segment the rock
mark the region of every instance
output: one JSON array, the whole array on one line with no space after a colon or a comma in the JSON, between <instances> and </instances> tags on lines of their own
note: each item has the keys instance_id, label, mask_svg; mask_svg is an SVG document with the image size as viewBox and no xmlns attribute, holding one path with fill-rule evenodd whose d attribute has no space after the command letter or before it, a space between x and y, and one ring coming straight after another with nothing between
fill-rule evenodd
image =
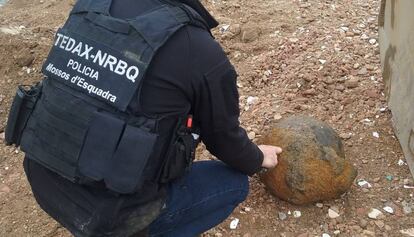
<instances>
[{"instance_id":1,"label":"rock","mask_svg":"<svg viewBox=\"0 0 414 237\"><path fill-rule=\"evenodd\" d=\"M342 139L347 140L351 138L352 136L352 134L350 133L341 133L340 136Z\"/></svg>"},{"instance_id":2,"label":"rock","mask_svg":"<svg viewBox=\"0 0 414 237\"><path fill-rule=\"evenodd\" d=\"M256 137L256 133L252 131L253 132L249 132L248 134L248 138L251 140L252 140Z\"/></svg>"},{"instance_id":3,"label":"rock","mask_svg":"<svg viewBox=\"0 0 414 237\"><path fill-rule=\"evenodd\" d=\"M274 116L274 120L278 120L282 119L282 115L280 114L275 114Z\"/></svg>"},{"instance_id":4,"label":"rock","mask_svg":"<svg viewBox=\"0 0 414 237\"><path fill-rule=\"evenodd\" d=\"M311 236L307 233L303 233L301 234L300 234L296 237L309 237Z\"/></svg>"},{"instance_id":5,"label":"rock","mask_svg":"<svg viewBox=\"0 0 414 237\"><path fill-rule=\"evenodd\" d=\"M367 92L366 90L366 95L371 98L375 99L379 98L379 95L377 91L375 90L368 90Z\"/></svg>"},{"instance_id":6,"label":"rock","mask_svg":"<svg viewBox=\"0 0 414 237\"><path fill-rule=\"evenodd\" d=\"M34 56L25 52L23 54L23 52L15 56L15 60L18 65L22 67L29 67L33 62L35 58Z\"/></svg>"},{"instance_id":7,"label":"rock","mask_svg":"<svg viewBox=\"0 0 414 237\"><path fill-rule=\"evenodd\" d=\"M230 229L235 230L237 227L239 223L239 219L235 218L235 219L231 221L230 225Z\"/></svg>"},{"instance_id":8,"label":"rock","mask_svg":"<svg viewBox=\"0 0 414 237\"><path fill-rule=\"evenodd\" d=\"M3 140L5 139L5 134L6 133L2 132L0 134L0 139Z\"/></svg>"},{"instance_id":9,"label":"rock","mask_svg":"<svg viewBox=\"0 0 414 237\"><path fill-rule=\"evenodd\" d=\"M345 80L345 85L348 89L352 89L358 87L359 83L358 79L357 79L354 78L350 79L346 81Z\"/></svg>"},{"instance_id":10,"label":"rock","mask_svg":"<svg viewBox=\"0 0 414 237\"><path fill-rule=\"evenodd\" d=\"M224 235L222 233L218 232L213 235L216 237L221 237Z\"/></svg>"},{"instance_id":11,"label":"rock","mask_svg":"<svg viewBox=\"0 0 414 237\"><path fill-rule=\"evenodd\" d=\"M406 236L414 237L414 228L409 228L411 229L400 230L400 233Z\"/></svg>"},{"instance_id":12,"label":"rock","mask_svg":"<svg viewBox=\"0 0 414 237\"><path fill-rule=\"evenodd\" d=\"M394 211L392 207L387 206L383 208L383 210L390 214L394 214Z\"/></svg>"},{"instance_id":13,"label":"rock","mask_svg":"<svg viewBox=\"0 0 414 237\"><path fill-rule=\"evenodd\" d=\"M258 97L254 97L250 96L248 97L246 103L247 101L247 105L252 105L256 104L259 100L259 99Z\"/></svg>"},{"instance_id":14,"label":"rock","mask_svg":"<svg viewBox=\"0 0 414 237\"><path fill-rule=\"evenodd\" d=\"M358 184L361 188L366 188L368 189L372 187L372 185L368 182L364 180L360 180L359 179Z\"/></svg>"},{"instance_id":15,"label":"rock","mask_svg":"<svg viewBox=\"0 0 414 237\"><path fill-rule=\"evenodd\" d=\"M302 215L303 214L299 211L294 211L293 214L294 217L297 218L301 217Z\"/></svg>"},{"instance_id":16,"label":"rock","mask_svg":"<svg viewBox=\"0 0 414 237\"><path fill-rule=\"evenodd\" d=\"M233 24L235 25L231 25L230 28L230 32L234 34L236 36L240 34L241 32L241 26L238 24Z\"/></svg>"},{"instance_id":17,"label":"rock","mask_svg":"<svg viewBox=\"0 0 414 237\"><path fill-rule=\"evenodd\" d=\"M316 90L312 88L312 89L305 90L303 93L304 95L308 95L311 96L316 94Z\"/></svg>"},{"instance_id":18,"label":"rock","mask_svg":"<svg viewBox=\"0 0 414 237\"><path fill-rule=\"evenodd\" d=\"M6 185L4 184L0 184L0 194L3 193L10 193L11 189Z\"/></svg>"},{"instance_id":19,"label":"rock","mask_svg":"<svg viewBox=\"0 0 414 237\"><path fill-rule=\"evenodd\" d=\"M323 208L324 205L321 203L316 203L316 206L319 208Z\"/></svg>"},{"instance_id":20,"label":"rock","mask_svg":"<svg viewBox=\"0 0 414 237\"><path fill-rule=\"evenodd\" d=\"M367 227L368 223L368 221L364 219L360 219L359 224L361 228L365 229Z\"/></svg>"},{"instance_id":21,"label":"rock","mask_svg":"<svg viewBox=\"0 0 414 237\"><path fill-rule=\"evenodd\" d=\"M324 233L323 235L322 233L322 237L332 237L328 234Z\"/></svg>"},{"instance_id":22,"label":"rock","mask_svg":"<svg viewBox=\"0 0 414 237\"><path fill-rule=\"evenodd\" d=\"M401 204L403 209L404 214L411 214L412 212L412 208L410 204L405 201L404 200Z\"/></svg>"},{"instance_id":23,"label":"rock","mask_svg":"<svg viewBox=\"0 0 414 237\"><path fill-rule=\"evenodd\" d=\"M260 28L259 28L256 26L246 26L248 27L243 27L243 29L241 31L241 38L244 43L252 42L252 41L256 40L259 36L261 32Z\"/></svg>"},{"instance_id":24,"label":"rock","mask_svg":"<svg viewBox=\"0 0 414 237\"><path fill-rule=\"evenodd\" d=\"M278 215L279 219L282 220L282 221L287 219L287 215L283 212L279 212Z\"/></svg>"},{"instance_id":25,"label":"rock","mask_svg":"<svg viewBox=\"0 0 414 237\"><path fill-rule=\"evenodd\" d=\"M335 211L331 209L329 209L328 212L328 216L332 219L338 218L340 215Z\"/></svg>"},{"instance_id":26,"label":"rock","mask_svg":"<svg viewBox=\"0 0 414 237\"><path fill-rule=\"evenodd\" d=\"M379 220L378 220L374 222L376 226L380 228L380 229L384 228L385 224L383 221Z\"/></svg>"},{"instance_id":27,"label":"rock","mask_svg":"<svg viewBox=\"0 0 414 237\"><path fill-rule=\"evenodd\" d=\"M375 235L376 237L375 232L367 230L364 230L363 233L364 236L371 237L375 237Z\"/></svg>"},{"instance_id":28,"label":"rock","mask_svg":"<svg viewBox=\"0 0 414 237\"><path fill-rule=\"evenodd\" d=\"M360 75L366 75L367 73L367 69L365 68L363 68L359 70L357 74Z\"/></svg>"},{"instance_id":29,"label":"rock","mask_svg":"<svg viewBox=\"0 0 414 237\"><path fill-rule=\"evenodd\" d=\"M261 179L272 194L282 199L295 204L302 205L338 198L350 188L357 174L356 170L349 161L345 157L343 146L341 140L335 131L325 123L309 117L303 116L292 116L278 121L270 131L262 137L259 143L262 144L277 145L282 147L283 152L279 157L279 163L277 167L261 175Z\"/></svg>"},{"instance_id":30,"label":"rock","mask_svg":"<svg viewBox=\"0 0 414 237\"><path fill-rule=\"evenodd\" d=\"M383 214L380 210L373 208L369 211L368 216L371 219L379 219Z\"/></svg>"}]
</instances>

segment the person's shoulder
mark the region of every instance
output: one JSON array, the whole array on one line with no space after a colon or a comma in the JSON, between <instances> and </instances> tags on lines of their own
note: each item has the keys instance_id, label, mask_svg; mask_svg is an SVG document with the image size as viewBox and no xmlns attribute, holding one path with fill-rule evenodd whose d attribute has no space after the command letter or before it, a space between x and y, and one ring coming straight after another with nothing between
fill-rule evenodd
<instances>
[{"instance_id":1,"label":"person's shoulder","mask_svg":"<svg viewBox=\"0 0 414 237\"><path fill-rule=\"evenodd\" d=\"M193 26L189 26L186 28L189 40L191 58L192 58L194 68L199 70L200 73L204 73L209 71L218 65L228 61L227 56L221 46L213 37L207 30Z\"/></svg>"}]
</instances>

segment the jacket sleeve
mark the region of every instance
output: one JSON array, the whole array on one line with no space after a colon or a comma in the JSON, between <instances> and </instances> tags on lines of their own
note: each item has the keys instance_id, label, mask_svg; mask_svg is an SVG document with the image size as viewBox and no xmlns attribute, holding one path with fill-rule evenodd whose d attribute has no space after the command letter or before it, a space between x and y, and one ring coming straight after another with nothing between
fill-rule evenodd
<instances>
[{"instance_id":1,"label":"jacket sleeve","mask_svg":"<svg viewBox=\"0 0 414 237\"><path fill-rule=\"evenodd\" d=\"M240 113L239 104L239 96L236 83L237 79L236 71L220 48L217 52L218 55L211 55L210 59L215 59L216 63L203 73L201 81L195 94L196 98L194 108L194 117L196 122L200 128L201 138L209 151L216 157L232 167L248 175L252 175L260 170L263 159L263 155L259 148L249 139L245 130L240 126L239 117ZM215 50L210 50L210 55Z\"/></svg>"}]
</instances>

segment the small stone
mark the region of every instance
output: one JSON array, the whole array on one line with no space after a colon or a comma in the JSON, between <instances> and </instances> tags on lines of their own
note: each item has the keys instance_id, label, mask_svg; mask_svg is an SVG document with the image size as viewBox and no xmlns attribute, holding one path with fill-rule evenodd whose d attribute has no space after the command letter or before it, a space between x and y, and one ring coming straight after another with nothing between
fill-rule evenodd
<instances>
[{"instance_id":1,"label":"small stone","mask_svg":"<svg viewBox=\"0 0 414 237\"><path fill-rule=\"evenodd\" d=\"M394 211L392 207L388 206L387 206L383 208L384 210L385 211L390 214L394 214Z\"/></svg>"},{"instance_id":2,"label":"small stone","mask_svg":"<svg viewBox=\"0 0 414 237\"><path fill-rule=\"evenodd\" d=\"M248 134L248 138L251 140L252 140L256 137L256 133L252 131L253 132L249 132Z\"/></svg>"},{"instance_id":3,"label":"small stone","mask_svg":"<svg viewBox=\"0 0 414 237\"><path fill-rule=\"evenodd\" d=\"M302 94L307 95L315 95L316 94L316 90L312 88L313 89L311 89L304 91L304 93Z\"/></svg>"},{"instance_id":4,"label":"small stone","mask_svg":"<svg viewBox=\"0 0 414 237\"><path fill-rule=\"evenodd\" d=\"M400 233L407 236L414 237L414 228L409 228L411 229L400 230Z\"/></svg>"},{"instance_id":5,"label":"small stone","mask_svg":"<svg viewBox=\"0 0 414 237\"><path fill-rule=\"evenodd\" d=\"M392 229L392 227L388 225L385 225L385 230L387 231L391 231Z\"/></svg>"},{"instance_id":6,"label":"small stone","mask_svg":"<svg viewBox=\"0 0 414 237\"><path fill-rule=\"evenodd\" d=\"M321 203L316 203L316 206L319 208L323 208L324 205Z\"/></svg>"},{"instance_id":7,"label":"small stone","mask_svg":"<svg viewBox=\"0 0 414 237\"><path fill-rule=\"evenodd\" d=\"M239 219L237 218L236 218L232 221L231 221L230 225L230 229L234 230L235 229L236 229L239 223Z\"/></svg>"},{"instance_id":8,"label":"small stone","mask_svg":"<svg viewBox=\"0 0 414 237\"><path fill-rule=\"evenodd\" d=\"M249 27L242 29L242 36L241 38L244 43L252 42L252 41L256 40L259 36L261 32L260 28L256 27Z\"/></svg>"},{"instance_id":9,"label":"small stone","mask_svg":"<svg viewBox=\"0 0 414 237\"><path fill-rule=\"evenodd\" d=\"M5 133L3 132L1 133L0 134L0 139L3 140L5 139Z\"/></svg>"},{"instance_id":10,"label":"small stone","mask_svg":"<svg viewBox=\"0 0 414 237\"><path fill-rule=\"evenodd\" d=\"M17 64L22 67L29 67L33 62L35 58L33 55L29 54L23 54L25 55L20 55L15 58Z\"/></svg>"},{"instance_id":11,"label":"small stone","mask_svg":"<svg viewBox=\"0 0 414 237\"><path fill-rule=\"evenodd\" d=\"M295 43L299 41L299 39L297 38L289 38L289 41L293 43Z\"/></svg>"},{"instance_id":12,"label":"small stone","mask_svg":"<svg viewBox=\"0 0 414 237\"><path fill-rule=\"evenodd\" d=\"M352 79L345 81L345 86L350 89L352 89L358 87L359 83L358 79L352 78L354 79Z\"/></svg>"},{"instance_id":13,"label":"small stone","mask_svg":"<svg viewBox=\"0 0 414 237\"><path fill-rule=\"evenodd\" d=\"M371 219L379 219L383 214L380 210L373 208L369 211L368 216Z\"/></svg>"},{"instance_id":14,"label":"small stone","mask_svg":"<svg viewBox=\"0 0 414 237\"><path fill-rule=\"evenodd\" d=\"M378 41L375 39L370 39L369 42L372 46L374 44Z\"/></svg>"},{"instance_id":15,"label":"small stone","mask_svg":"<svg viewBox=\"0 0 414 237\"><path fill-rule=\"evenodd\" d=\"M351 138L352 137L352 133L341 133L340 136L342 139L347 140Z\"/></svg>"},{"instance_id":16,"label":"small stone","mask_svg":"<svg viewBox=\"0 0 414 237\"><path fill-rule=\"evenodd\" d=\"M3 193L10 193L11 189L6 185L4 184L0 184L0 194Z\"/></svg>"},{"instance_id":17,"label":"small stone","mask_svg":"<svg viewBox=\"0 0 414 237\"><path fill-rule=\"evenodd\" d=\"M331 209L329 209L328 212L328 216L332 219L338 218L340 215L335 211Z\"/></svg>"},{"instance_id":18,"label":"small stone","mask_svg":"<svg viewBox=\"0 0 414 237\"><path fill-rule=\"evenodd\" d=\"M383 221L379 220L378 220L374 222L376 226L380 228L380 229L384 228L385 224Z\"/></svg>"},{"instance_id":19,"label":"small stone","mask_svg":"<svg viewBox=\"0 0 414 237\"><path fill-rule=\"evenodd\" d=\"M357 73L359 75L366 75L367 73L367 69L365 68L360 69Z\"/></svg>"},{"instance_id":20,"label":"small stone","mask_svg":"<svg viewBox=\"0 0 414 237\"><path fill-rule=\"evenodd\" d=\"M282 119L282 115L278 113L279 114L275 114L274 116L274 120L278 120Z\"/></svg>"},{"instance_id":21,"label":"small stone","mask_svg":"<svg viewBox=\"0 0 414 237\"><path fill-rule=\"evenodd\" d=\"M287 219L287 215L283 212L279 212L278 215L279 219L282 220L282 221Z\"/></svg>"},{"instance_id":22,"label":"small stone","mask_svg":"<svg viewBox=\"0 0 414 237\"><path fill-rule=\"evenodd\" d=\"M377 183L382 179L379 177L375 178L372 180L376 183Z\"/></svg>"},{"instance_id":23,"label":"small stone","mask_svg":"<svg viewBox=\"0 0 414 237\"><path fill-rule=\"evenodd\" d=\"M400 158L397 164L400 166L403 166L407 164L401 159Z\"/></svg>"},{"instance_id":24,"label":"small stone","mask_svg":"<svg viewBox=\"0 0 414 237\"><path fill-rule=\"evenodd\" d=\"M323 235L322 233L322 237L332 237L328 234L324 233Z\"/></svg>"},{"instance_id":25,"label":"small stone","mask_svg":"<svg viewBox=\"0 0 414 237\"><path fill-rule=\"evenodd\" d=\"M245 207L242 209L246 212L250 212L251 210L251 208L249 207Z\"/></svg>"},{"instance_id":26,"label":"small stone","mask_svg":"<svg viewBox=\"0 0 414 237\"><path fill-rule=\"evenodd\" d=\"M380 96L379 95L377 91L375 90L368 90L367 92L366 90L366 95L371 98L376 99Z\"/></svg>"},{"instance_id":27,"label":"small stone","mask_svg":"<svg viewBox=\"0 0 414 237\"><path fill-rule=\"evenodd\" d=\"M249 96L247 99L247 105L252 105L256 104L259 100L259 98L257 97Z\"/></svg>"},{"instance_id":28,"label":"small stone","mask_svg":"<svg viewBox=\"0 0 414 237\"><path fill-rule=\"evenodd\" d=\"M377 236L375 234L375 232L367 230L364 230L363 233L365 236L369 236L373 237Z\"/></svg>"},{"instance_id":29,"label":"small stone","mask_svg":"<svg viewBox=\"0 0 414 237\"><path fill-rule=\"evenodd\" d=\"M404 214L411 214L412 212L412 208L410 204L405 201L404 201L400 204L402 205Z\"/></svg>"},{"instance_id":30,"label":"small stone","mask_svg":"<svg viewBox=\"0 0 414 237\"><path fill-rule=\"evenodd\" d=\"M361 219L359 223L360 227L364 229L367 227L368 223L368 221L364 219Z\"/></svg>"},{"instance_id":31,"label":"small stone","mask_svg":"<svg viewBox=\"0 0 414 237\"><path fill-rule=\"evenodd\" d=\"M379 138L380 136L378 132L373 132L372 134L375 138Z\"/></svg>"},{"instance_id":32,"label":"small stone","mask_svg":"<svg viewBox=\"0 0 414 237\"><path fill-rule=\"evenodd\" d=\"M217 232L217 234L216 232L214 236L217 237L222 237L224 235L219 232Z\"/></svg>"},{"instance_id":33,"label":"small stone","mask_svg":"<svg viewBox=\"0 0 414 237\"><path fill-rule=\"evenodd\" d=\"M358 184L361 188L371 188L372 186L370 183L364 180L360 180L359 179Z\"/></svg>"},{"instance_id":34,"label":"small stone","mask_svg":"<svg viewBox=\"0 0 414 237\"><path fill-rule=\"evenodd\" d=\"M301 215L302 215L300 211L294 211L293 214L294 217L297 218L301 217Z\"/></svg>"}]
</instances>

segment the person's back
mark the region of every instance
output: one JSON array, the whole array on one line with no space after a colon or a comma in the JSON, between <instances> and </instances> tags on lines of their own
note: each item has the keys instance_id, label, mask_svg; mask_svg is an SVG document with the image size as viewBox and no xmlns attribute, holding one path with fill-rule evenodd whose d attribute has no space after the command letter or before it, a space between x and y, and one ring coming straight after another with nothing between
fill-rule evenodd
<instances>
[{"instance_id":1,"label":"person's back","mask_svg":"<svg viewBox=\"0 0 414 237\"><path fill-rule=\"evenodd\" d=\"M247 175L251 175L259 171L263 164L263 152L249 140L245 132L239 125L238 94L236 84L237 75L222 49L209 33L209 28L214 27L216 23L198 1L185 1L204 18L195 25L187 25L176 32L160 49L152 60L143 81L141 93L129 103L128 109L133 112L141 111L150 116L168 116L185 117L192 116L190 127L195 128L209 151L230 167L218 162L196 162L190 172L175 181L165 183L146 181L142 188L131 194L121 195L109 190L103 185L88 186L72 182L32 160L29 155L25 159L25 169L34 194L41 207L50 215L69 230L76 236L131 236L139 232L153 222L149 229L151 235L174 236L191 236L209 229L224 220L238 204L245 199L248 191ZM155 0L136 1L132 0L113 0L110 10L111 17L122 19L132 19L160 6L166 2ZM150 173L160 173L165 165L166 152L171 144L156 144L151 158L160 162L150 162L145 169ZM175 124L167 122L160 124L160 130L170 129ZM206 204L201 205L200 200L204 200ZM111 1L99 0L107 3ZM170 136L166 132L163 136Z\"/></svg>"}]
</instances>

